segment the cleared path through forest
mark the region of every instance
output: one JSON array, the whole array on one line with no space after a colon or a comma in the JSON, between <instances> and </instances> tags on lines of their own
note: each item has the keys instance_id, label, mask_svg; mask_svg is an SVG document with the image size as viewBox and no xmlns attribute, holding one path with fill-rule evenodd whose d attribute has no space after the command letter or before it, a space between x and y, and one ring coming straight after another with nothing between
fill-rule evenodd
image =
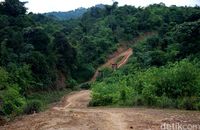
<instances>
[{"instance_id":1,"label":"cleared path through forest","mask_svg":"<svg viewBox=\"0 0 200 130\"><path fill-rule=\"evenodd\" d=\"M0 130L132 130L130 129L139 130L159 130L163 127L169 126L181 127L185 126L199 128L193 130L200 130L200 112L194 111L171 110L167 109L161 109L139 108L118 108L96 107L98 108L91 107L87 107L91 99L89 90L82 90L84 91L74 92L62 98L62 100L55 106L46 111L31 115L26 115L18 118L14 121L7 124L1 127L0 126ZM121 67L126 63L133 52L132 49L129 49L118 53L115 55L103 65L100 67L111 67L112 64L116 62L119 57L124 56L118 63L117 67ZM95 80L98 74L98 70L93 77L92 81L96 81Z\"/></svg>"}]
</instances>

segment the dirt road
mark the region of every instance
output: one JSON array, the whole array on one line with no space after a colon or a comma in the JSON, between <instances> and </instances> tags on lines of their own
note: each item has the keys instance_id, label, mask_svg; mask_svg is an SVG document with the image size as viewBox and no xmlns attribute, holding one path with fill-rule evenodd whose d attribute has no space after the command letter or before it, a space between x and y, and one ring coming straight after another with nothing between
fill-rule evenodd
<instances>
[{"instance_id":1,"label":"dirt road","mask_svg":"<svg viewBox=\"0 0 200 130\"><path fill-rule=\"evenodd\" d=\"M195 126L200 127L200 112L190 111L173 110L163 109L132 108L88 108L87 105L90 100L90 90L83 90L85 91L75 92L63 98L58 105L53 107L47 111L31 115L21 117L17 119L13 122L9 123L3 127L0 127L1 130L132 130L130 129L137 130L160 130L161 126L165 124L172 125L174 124L180 127L181 126Z\"/></svg>"},{"instance_id":2,"label":"dirt road","mask_svg":"<svg viewBox=\"0 0 200 130\"><path fill-rule=\"evenodd\" d=\"M57 105L44 112L39 113L31 115L26 115L18 118L14 121L0 127L0 130L132 130L160 130L162 126L166 129L163 130L181 130L179 129L172 129L172 128L194 127L199 129L189 129L192 130L200 130L200 112L163 109L136 108L109 108L103 107L93 108L87 107L89 103L90 99L90 90L82 90L84 91L74 92L69 95L65 96ZM123 57L118 63L118 68L125 64L128 60L128 59L132 54L132 48L124 51L120 51L120 53L116 53L116 55L108 60L106 64L105 64L100 67L111 67L111 64L116 62L119 57ZM92 80L95 81L98 72L98 70Z\"/></svg>"},{"instance_id":3,"label":"dirt road","mask_svg":"<svg viewBox=\"0 0 200 130\"><path fill-rule=\"evenodd\" d=\"M114 52L116 53L112 55L110 59L108 59L106 63L100 66L96 71L94 75L91 80L91 82L94 82L96 79L99 73L99 70L102 68L109 67L107 68L112 68L112 64L117 64L117 68L119 68L126 64L129 58L133 53L133 52L132 48L127 49L125 48L119 48L117 52ZM117 62L118 60L118 64Z\"/></svg>"}]
</instances>

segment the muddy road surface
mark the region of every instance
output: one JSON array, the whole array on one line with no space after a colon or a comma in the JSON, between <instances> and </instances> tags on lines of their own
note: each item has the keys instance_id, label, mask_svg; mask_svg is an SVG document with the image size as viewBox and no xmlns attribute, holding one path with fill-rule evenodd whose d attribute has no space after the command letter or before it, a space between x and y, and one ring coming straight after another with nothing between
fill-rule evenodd
<instances>
[{"instance_id":1,"label":"muddy road surface","mask_svg":"<svg viewBox=\"0 0 200 130\"><path fill-rule=\"evenodd\" d=\"M171 110L167 109L159 109L137 108L105 108L107 107L93 108L87 106L90 100L90 90L82 90L84 91L74 92L69 95L65 97L55 106L44 112L39 113L31 115L27 115L22 117L20 117L4 126L0 128L2 130L132 130L130 129L137 130L159 130L163 127L171 127L168 125L183 126L187 126L200 127L200 112L194 111Z\"/></svg>"}]
</instances>

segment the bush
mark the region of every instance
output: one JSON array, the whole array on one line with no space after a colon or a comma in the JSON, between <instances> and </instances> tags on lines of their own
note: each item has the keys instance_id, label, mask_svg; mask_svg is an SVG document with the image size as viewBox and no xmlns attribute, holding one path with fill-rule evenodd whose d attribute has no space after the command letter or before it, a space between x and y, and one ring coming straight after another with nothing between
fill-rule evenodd
<instances>
[{"instance_id":1,"label":"bush","mask_svg":"<svg viewBox=\"0 0 200 130\"><path fill-rule=\"evenodd\" d=\"M101 96L99 95L98 99L94 100L91 101L89 105L92 106L102 106L111 105L113 102L113 97L111 95Z\"/></svg>"},{"instance_id":2,"label":"bush","mask_svg":"<svg viewBox=\"0 0 200 130\"><path fill-rule=\"evenodd\" d=\"M157 100L157 96L155 94L155 89L154 91L155 87L153 85L149 84L147 84L147 87L146 85L142 91L142 95L145 100L144 101L145 105L152 106L154 106L156 104Z\"/></svg>"},{"instance_id":3,"label":"bush","mask_svg":"<svg viewBox=\"0 0 200 130\"><path fill-rule=\"evenodd\" d=\"M198 96L200 91L200 84L199 80L200 76L200 70L198 67L186 60L183 60L183 61L175 63L175 64L167 66L167 67L164 71L161 78L160 78L159 82L156 83L158 89L157 92L161 94L163 94L165 93L168 97L173 98L189 97L194 96Z\"/></svg>"},{"instance_id":4,"label":"bush","mask_svg":"<svg viewBox=\"0 0 200 130\"><path fill-rule=\"evenodd\" d=\"M168 108L175 107L175 105L172 99L169 98L165 96L161 96L163 97L158 98L157 102L157 106L163 108Z\"/></svg>"},{"instance_id":5,"label":"bush","mask_svg":"<svg viewBox=\"0 0 200 130\"><path fill-rule=\"evenodd\" d=\"M85 82L89 80L90 80L90 79L93 75L95 73L95 69L94 68L92 65L93 64L80 64L82 65L78 66L77 70L74 70L72 73L72 78L76 80L78 83Z\"/></svg>"},{"instance_id":6,"label":"bush","mask_svg":"<svg viewBox=\"0 0 200 130\"><path fill-rule=\"evenodd\" d=\"M73 88L74 87L77 85L77 81L72 78L69 78L66 82L68 86Z\"/></svg>"},{"instance_id":7,"label":"bush","mask_svg":"<svg viewBox=\"0 0 200 130\"><path fill-rule=\"evenodd\" d=\"M91 85L90 83L85 83L81 84L80 88L83 89L87 89L85 90L90 89Z\"/></svg>"},{"instance_id":8,"label":"bush","mask_svg":"<svg viewBox=\"0 0 200 130\"><path fill-rule=\"evenodd\" d=\"M32 87L31 87L33 83L36 83L33 80L32 74L29 66L28 65L24 65L18 66L15 64L10 64L9 67L9 72L10 76L9 74L10 79L13 79L10 82L14 84L18 84L18 85L20 88L20 94L24 96L27 96L28 93Z\"/></svg>"},{"instance_id":9,"label":"bush","mask_svg":"<svg viewBox=\"0 0 200 130\"><path fill-rule=\"evenodd\" d=\"M200 99L199 99L195 97L184 97L183 99L179 100L178 108L182 109L191 110L199 110L199 105Z\"/></svg>"},{"instance_id":10,"label":"bush","mask_svg":"<svg viewBox=\"0 0 200 130\"><path fill-rule=\"evenodd\" d=\"M41 111L42 109L42 102L39 100L31 100L27 102L26 106L25 106L23 111L24 111L25 114L32 114L36 112L37 113Z\"/></svg>"},{"instance_id":11,"label":"bush","mask_svg":"<svg viewBox=\"0 0 200 130\"><path fill-rule=\"evenodd\" d=\"M197 110L200 110L200 102L196 103L196 106Z\"/></svg>"},{"instance_id":12,"label":"bush","mask_svg":"<svg viewBox=\"0 0 200 130\"><path fill-rule=\"evenodd\" d=\"M5 89L8 83L7 84L8 81L8 77L9 79L8 74L4 69L0 67L0 90L1 90Z\"/></svg>"},{"instance_id":13,"label":"bush","mask_svg":"<svg viewBox=\"0 0 200 130\"><path fill-rule=\"evenodd\" d=\"M99 71L99 75L97 77L97 81L101 81L105 78L111 76L113 73L113 69L109 68L101 68Z\"/></svg>"},{"instance_id":14,"label":"bush","mask_svg":"<svg viewBox=\"0 0 200 130\"><path fill-rule=\"evenodd\" d=\"M111 105L113 103L113 99L115 98L112 98L117 96L113 94L114 91L115 93L117 89L114 89L116 88L112 85L106 86L105 83L98 83L100 84L95 84L92 89L93 90L92 93L92 100L90 104L91 105L96 106L100 106ZM106 88L107 87L109 88Z\"/></svg>"},{"instance_id":15,"label":"bush","mask_svg":"<svg viewBox=\"0 0 200 130\"><path fill-rule=\"evenodd\" d=\"M135 97L134 95L133 101L133 105L136 106L140 106L144 105L144 98L140 95L136 95Z\"/></svg>"},{"instance_id":16,"label":"bush","mask_svg":"<svg viewBox=\"0 0 200 130\"><path fill-rule=\"evenodd\" d=\"M98 82L94 84L92 84L92 99L91 104L95 106L115 105L122 105L126 106L128 105L132 105L133 101L133 96L135 91L129 86L125 85L127 84L125 80L117 81L118 80L114 78L110 78L109 81L107 79L106 82Z\"/></svg>"},{"instance_id":17,"label":"bush","mask_svg":"<svg viewBox=\"0 0 200 130\"><path fill-rule=\"evenodd\" d=\"M25 100L19 93L19 91L18 86L14 85L10 85L9 87L2 92L0 94L1 94L0 97L2 100L2 105L0 106L0 110L2 110L2 111L6 116L10 116L13 117L19 115L22 111L23 107L25 104Z\"/></svg>"},{"instance_id":18,"label":"bush","mask_svg":"<svg viewBox=\"0 0 200 130\"><path fill-rule=\"evenodd\" d=\"M102 82L98 82L92 85L92 101L93 105L138 105L155 106L165 108L178 108L191 110L195 110L199 109L200 87L200 70L198 66L194 62L190 62L187 60L182 60L182 61L160 67L152 67L148 69L140 69L136 70L133 74L129 74L123 75L117 71L112 74L111 77L105 78Z\"/></svg>"}]
</instances>

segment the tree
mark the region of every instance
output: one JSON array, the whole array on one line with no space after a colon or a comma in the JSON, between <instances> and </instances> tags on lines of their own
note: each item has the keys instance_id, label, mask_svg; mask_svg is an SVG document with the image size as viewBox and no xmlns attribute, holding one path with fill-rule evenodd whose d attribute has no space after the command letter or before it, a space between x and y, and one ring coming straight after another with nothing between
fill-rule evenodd
<instances>
[{"instance_id":1,"label":"tree","mask_svg":"<svg viewBox=\"0 0 200 130\"><path fill-rule=\"evenodd\" d=\"M52 72L53 70L53 68L50 68L48 63L47 63L45 55L44 55L41 53L37 51L36 52L32 52L32 53L28 58L26 61L26 63L30 65L33 76L37 84L36 84L34 89L43 90L47 90L52 85L56 78L55 75L56 74Z\"/></svg>"},{"instance_id":2,"label":"tree","mask_svg":"<svg viewBox=\"0 0 200 130\"><path fill-rule=\"evenodd\" d=\"M64 72L65 72L72 68L76 61L76 52L74 48L70 45L67 39L64 34L65 33L59 32L58 32L54 34L54 38L53 43L54 43L54 47L53 47L56 51L58 55L58 60L57 65L58 69Z\"/></svg>"},{"instance_id":3,"label":"tree","mask_svg":"<svg viewBox=\"0 0 200 130\"><path fill-rule=\"evenodd\" d=\"M0 15L0 21L1 25L0 23L0 29L2 29L8 26L9 24L8 16L4 15Z\"/></svg>"},{"instance_id":4,"label":"tree","mask_svg":"<svg viewBox=\"0 0 200 130\"><path fill-rule=\"evenodd\" d=\"M200 36L199 38L200 32L200 20L199 20L195 22L187 22L180 25L177 25L173 30L172 36L177 43L178 41L179 45L180 52L179 56L182 57L189 56L187 55L199 53L200 47Z\"/></svg>"},{"instance_id":5,"label":"tree","mask_svg":"<svg viewBox=\"0 0 200 130\"><path fill-rule=\"evenodd\" d=\"M1 2L1 8L3 9L1 9L3 13L5 13L7 15L16 17L20 15L24 15L26 12L26 8L23 6L27 3L25 2L21 2L18 0L5 0L5 2Z\"/></svg>"},{"instance_id":6,"label":"tree","mask_svg":"<svg viewBox=\"0 0 200 130\"><path fill-rule=\"evenodd\" d=\"M50 39L48 35L43 28L39 27L34 28L28 27L30 28L26 28L24 34L24 36L25 42L33 45L36 51L40 51L44 53L47 53L48 49L48 44L50 43Z\"/></svg>"},{"instance_id":7,"label":"tree","mask_svg":"<svg viewBox=\"0 0 200 130\"><path fill-rule=\"evenodd\" d=\"M118 7L118 2L114 2L113 5L109 6L111 5L107 5L105 6L106 10L106 14L112 14L114 10Z\"/></svg>"}]
</instances>

